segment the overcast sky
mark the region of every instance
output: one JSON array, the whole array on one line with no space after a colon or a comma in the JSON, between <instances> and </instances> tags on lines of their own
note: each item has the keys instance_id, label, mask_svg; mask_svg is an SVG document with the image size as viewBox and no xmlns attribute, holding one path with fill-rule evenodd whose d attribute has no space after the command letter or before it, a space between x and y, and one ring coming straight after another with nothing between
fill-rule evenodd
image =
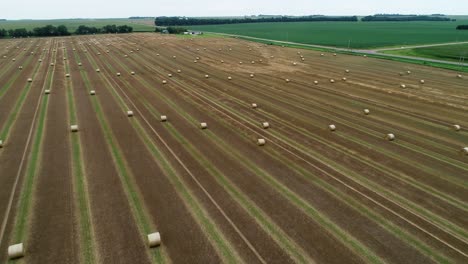
<instances>
[{"instance_id":1,"label":"overcast sky","mask_svg":"<svg viewBox=\"0 0 468 264\"><path fill-rule=\"evenodd\" d=\"M225 16L267 14L304 15L316 14L333 15L366 15L378 13L426 14L439 13L455 15L468 15L468 0L323 0L319 1L315 0L203 0L135 0L128 1L116 0L80 0L76 1L56 0L2 0L0 7L0 18L11 19L40 19L63 18L110 18L136 16Z\"/></svg>"}]
</instances>

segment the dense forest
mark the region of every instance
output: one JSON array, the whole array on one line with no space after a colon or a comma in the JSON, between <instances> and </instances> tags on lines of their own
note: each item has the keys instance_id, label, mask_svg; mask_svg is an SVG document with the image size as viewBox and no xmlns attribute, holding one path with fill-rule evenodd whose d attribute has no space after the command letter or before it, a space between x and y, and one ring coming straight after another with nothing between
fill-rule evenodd
<instances>
[{"instance_id":1,"label":"dense forest","mask_svg":"<svg viewBox=\"0 0 468 264\"><path fill-rule=\"evenodd\" d=\"M468 25L459 25L455 28L458 30L468 30Z\"/></svg>"},{"instance_id":2,"label":"dense forest","mask_svg":"<svg viewBox=\"0 0 468 264\"><path fill-rule=\"evenodd\" d=\"M250 23L275 22L293 22L316 21L340 21L357 22L358 18L355 16L304 16L298 17L283 16L279 17L272 17L250 18L197 18L175 17L157 17L155 20L155 26L183 26L200 25L223 24Z\"/></svg>"}]
</instances>

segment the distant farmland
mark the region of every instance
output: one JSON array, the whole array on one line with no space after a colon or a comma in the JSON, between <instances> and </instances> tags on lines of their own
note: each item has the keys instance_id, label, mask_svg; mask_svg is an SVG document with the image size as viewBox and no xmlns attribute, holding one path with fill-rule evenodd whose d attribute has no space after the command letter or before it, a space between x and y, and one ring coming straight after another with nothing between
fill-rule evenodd
<instances>
[{"instance_id":1,"label":"distant farmland","mask_svg":"<svg viewBox=\"0 0 468 264\"><path fill-rule=\"evenodd\" d=\"M356 49L366 49L391 46L427 44L461 41L468 41L468 31L460 31L455 29L458 24L468 24L468 20L459 20L455 22L302 22L268 23L236 24L220 25L193 26L192 29L214 32L243 35L247 36L293 42L341 47L350 47Z\"/></svg>"},{"instance_id":2,"label":"distant farmland","mask_svg":"<svg viewBox=\"0 0 468 264\"><path fill-rule=\"evenodd\" d=\"M16 20L0 21L0 29L9 29L26 28L27 30L31 30L36 27L42 27L48 25L55 25L53 26L63 25L67 26L70 32L74 32L80 25L92 26L100 28L106 25L113 24L118 25L128 25L133 27L135 31L153 31L154 29L153 23L154 23L152 19L136 19L118 18L113 19L68 19L46 20Z\"/></svg>"}]
</instances>

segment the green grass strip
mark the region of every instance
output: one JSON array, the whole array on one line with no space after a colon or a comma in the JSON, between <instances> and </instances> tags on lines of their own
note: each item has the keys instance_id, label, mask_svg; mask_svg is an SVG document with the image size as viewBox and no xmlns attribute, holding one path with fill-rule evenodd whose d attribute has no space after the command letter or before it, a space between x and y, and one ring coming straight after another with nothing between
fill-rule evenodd
<instances>
[{"instance_id":1,"label":"green grass strip","mask_svg":"<svg viewBox=\"0 0 468 264\"><path fill-rule=\"evenodd\" d=\"M72 133L71 138L71 144L72 164L74 180L75 192L77 196L78 209L80 214L79 219L80 241L81 256L83 263L88 264L96 263L96 260L94 248L95 248L93 234L90 209L89 204L89 198L87 194L86 181L83 164L81 148L81 143L79 135L75 133ZM73 94L72 83L70 79L66 79L66 93L69 117L71 124L76 124L77 119L76 116L76 109ZM67 63L64 64L68 66Z\"/></svg>"},{"instance_id":2,"label":"green grass strip","mask_svg":"<svg viewBox=\"0 0 468 264\"><path fill-rule=\"evenodd\" d=\"M104 133L105 138L111 151L118 173L123 184L126 195L129 201L139 229L146 234L153 232L153 227L151 223L146 209L142 204L137 189L134 185L133 181L122 154L118 146L113 133L104 115L96 97L91 97L92 104ZM161 250L154 250L152 254L153 260L157 263L164 263L166 260L162 257ZM86 73L83 69L80 69L80 73L88 92L92 89L92 87ZM78 60L80 58L75 52L75 56Z\"/></svg>"}]
</instances>

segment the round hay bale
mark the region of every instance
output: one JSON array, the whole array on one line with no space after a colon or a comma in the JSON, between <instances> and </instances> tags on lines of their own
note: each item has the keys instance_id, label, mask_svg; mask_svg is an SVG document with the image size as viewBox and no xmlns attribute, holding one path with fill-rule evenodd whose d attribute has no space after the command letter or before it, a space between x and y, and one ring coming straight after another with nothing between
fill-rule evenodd
<instances>
[{"instance_id":1,"label":"round hay bale","mask_svg":"<svg viewBox=\"0 0 468 264\"><path fill-rule=\"evenodd\" d=\"M285 80L288 84L290 81L290 79L285 79Z\"/></svg>"},{"instance_id":2,"label":"round hay bale","mask_svg":"<svg viewBox=\"0 0 468 264\"><path fill-rule=\"evenodd\" d=\"M101 55L101 53L99 52L96 54Z\"/></svg>"},{"instance_id":3,"label":"round hay bale","mask_svg":"<svg viewBox=\"0 0 468 264\"><path fill-rule=\"evenodd\" d=\"M129 55L124 55L125 58L129 57L127 56Z\"/></svg>"},{"instance_id":4,"label":"round hay bale","mask_svg":"<svg viewBox=\"0 0 468 264\"><path fill-rule=\"evenodd\" d=\"M298 64L295 62L293 62L293 66L296 66Z\"/></svg>"},{"instance_id":5,"label":"round hay bale","mask_svg":"<svg viewBox=\"0 0 468 264\"><path fill-rule=\"evenodd\" d=\"M335 131L336 130L336 126L333 124L332 124L328 126L329 130L331 131Z\"/></svg>"},{"instance_id":6,"label":"round hay bale","mask_svg":"<svg viewBox=\"0 0 468 264\"><path fill-rule=\"evenodd\" d=\"M54 66L55 64L54 63L50 63L50 66Z\"/></svg>"},{"instance_id":7,"label":"round hay bale","mask_svg":"<svg viewBox=\"0 0 468 264\"><path fill-rule=\"evenodd\" d=\"M224 60L221 60L221 63L224 63Z\"/></svg>"},{"instance_id":8,"label":"round hay bale","mask_svg":"<svg viewBox=\"0 0 468 264\"><path fill-rule=\"evenodd\" d=\"M131 75L135 75L135 72L133 71L132 70Z\"/></svg>"},{"instance_id":9,"label":"round hay bale","mask_svg":"<svg viewBox=\"0 0 468 264\"><path fill-rule=\"evenodd\" d=\"M364 109L363 111L365 115L369 115L370 114L370 110L368 109Z\"/></svg>"},{"instance_id":10,"label":"round hay bale","mask_svg":"<svg viewBox=\"0 0 468 264\"><path fill-rule=\"evenodd\" d=\"M243 64L242 60L241 62L240 60L239 64Z\"/></svg>"},{"instance_id":11,"label":"round hay bale","mask_svg":"<svg viewBox=\"0 0 468 264\"><path fill-rule=\"evenodd\" d=\"M32 78L28 78L27 80L28 82L32 82L34 80Z\"/></svg>"},{"instance_id":12,"label":"round hay bale","mask_svg":"<svg viewBox=\"0 0 468 264\"><path fill-rule=\"evenodd\" d=\"M251 64L255 64L255 61L251 61Z\"/></svg>"},{"instance_id":13,"label":"round hay bale","mask_svg":"<svg viewBox=\"0 0 468 264\"><path fill-rule=\"evenodd\" d=\"M409 75L410 73L411 75L411 71L408 70L406 73Z\"/></svg>"},{"instance_id":14,"label":"round hay bale","mask_svg":"<svg viewBox=\"0 0 468 264\"><path fill-rule=\"evenodd\" d=\"M209 78L209 75L205 75L205 78Z\"/></svg>"},{"instance_id":15,"label":"round hay bale","mask_svg":"<svg viewBox=\"0 0 468 264\"><path fill-rule=\"evenodd\" d=\"M43 62L42 61L42 59L39 59L39 63Z\"/></svg>"},{"instance_id":16,"label":"round hay bale","mask_svg":"<svg viewBox=\"0 0 468 264\"><path fill-rule=\"evenodd\" d=\"M14 58L11 60L14 62L17 60Z\"/></svg>"},{"instance_id":17,"label":"round hay bale","mask_svg":"<svg viewBox=\"0 0 468 264\"><path fill-rule=\"evenodd\" d=\"M100 70L99 67L98 69L97 67L96 72L98 72L99 74Z\"/></svg>"},{"instance_id":18,"label":"round hay bale","mask_svg":"<svg viewBox=\"0 0 468 264\"><path fill-rule=\"evenodd\" d=\"M456 124L452 126L453 130L458 131L462 130L461 129L461 126Z\"/></svg>"},{"instance_id":19,"label":"round hay bale","mask_svg":"<svg viewBox=\"0 0 468 264\"><path fill-rule=\"evenodd\" d=\"M343 81L347 81L347 78L345 77L342 78Z\"/></svg>"},{"instance_id":20,"label":"round hay bale","mask_svg":"<svg viewBox=\"0 0 468 264\"><path fill-rule=\"evenodd\" d=\"M425 83L425 80L420 80L420 83L423 84Z\"/></svg>"},{"instance_id":21,"label":"round hay bale","mask_svg":"<svg viewBox=\"0 0 468 264\"><path fill-rule=\"evenodd\" d=\"M194 63L197 63L199 61L195 60L194 59Z\"/></svg>"},{"instance_id":22,"label":"round hay bale","mask_svg":"<svg viewBox=\"0 0 468 264\"><path fill-rule=\"evenodd\" d=\"M79 130L78 125L72 125L70 126L71 132L78 132L78 128Z\"/></svg>"},{"instance_id":23,"label":"round hay bale","mask_svg":"<svg viewBox=\"0 0 468 264\"><path fill-rule=\"evenodd\" d=\"M406 85L405 84L401 84L400 87L402 88L406 88Z\"/></svg>"},{"instance_id":24,"label":"round hay bale","mask_svg":"<svg viewBox=\"0 0 468 264\"><path fill-rule=\"evenodd\" d=\"M322 54L321 52L320 56L324 56L323 52Z\"/></svg>"},{"instance_id":25,"label":"round hay bale","mask_svg":"<svg viewBox=\"0 0 468 264\"><path fill-rule=\"evenodd\" d=\"M255 75L254 74L250 74L250 78L254 78Z\"/></svg>"},{"instance_id":26,"label":"round hay bale","mask_svg":"<svg viewBox=\"0 0 468 264\"><path fill-rule=\"evenodd\" d=\"M330 79L330 83L334 83L336 81L334 79Z\"/></svg>"},{"instance_id":27,"label":"round hay bale","mask_svg":"<svg viewBox=\"0 0 468 264\"><path fill-rule=\"evenodd\" d=\"M161 115L160 118L161 123L162 122L166 122L167 120L167 116L165 115Z\"/></svg>"},{"instance_id":28,"label":"round hay bale","mask_svg":"<svg viewBox=\"0 0 468 264\"><path fill-rule=\"evenodd\" d=\"M0 148L3 148L3 140L0 140Z\"/></svg>"},{"instance_id":29,"label":"round hay bale","mask_svg":"<svg viewBox=\"0 0 468 264\"><path fill-rule=\"evenodd\" d=\"M270 126L268 122L262 122L262 127L265 129L269 128Z\"/></svg>"},{"instance_id":30,"label":"round hay bale","mask_svg":"<svg viewBox=\"0 0 468 264\"><path fill-rule=\"evenodd\" d=\"M178 58L174 55L173 58L174 59Z\"/></svg>"},{"instance_id":31,"label":"round hay bale","mask_svg":"<svg viewBox=\"0 0 468 264\"><path fill-rule=\"evenodd\" d=\"M393 141L395 139L395 135L391 133L390 133L386 135L385 138L386 139L389 141Z\"/></svg>"},{"instance_id":32,"label":"round hay bale","mask_svg":"<svg viewBox=\"0 0 468 264\"><path fill-rule=\"evenodd\" d=\"M179 68L177 71L177 73L181 73L182 72Z\"/></svg>"},{"instance_id":33,"label":"round hay bale","mask_svg":"<svg viewBox=\"0 0 468 264\"><path fill-rule=\"evenodd\" d=\"M346 69L345 72L348 73L351 71L348 69Z\"/></svg>"},{"instance_id":34,"label":"round hay bale","mask_svg":"<svg viewBox=\"0 0 468 264\"><path fill-rule=\"evenodd\" d=\"M257 139L257 145L260 146L264 146L266 144L266 140L262 138L258 138L260 139Z\"/></svg>"},{"instance_id":35,"label":"round hay bale","mask_svg":"<svg viewBox=\"0 0 468 264\"><path fill-rule=\"evenodd\" d=\"M200 122L200 128L202 129L206 129L207 127L207 123L206 122L202 122L201 124Z\"/></svg>"},{"instance_id":36,"label":"round hay bale","mask_svg":"<svg viewBox=\"0 0 468 264\"><path fill-rule=\"evenodd\" d=\"M261 59L259 59L259 62L263 62L263 60Z\"/></svg>"},{"instance_id":37,"label":"round hay bale","mask_svg":"<svg viewBox=\"0 0 468 264\"><path fill-rule=\"evenodd\" d=\"M196 60L200 60L200 57L196 57Z\"/></svg>"},{"instance_id":38,"label":"round hay bale","mask_svg":"<svg viewBox=\"0 0 468 264\"><path fill-rule=\"evenodd\" d=\"M458 73L457 78L462 78L462 76L463 75L459 74Z\"/></svg>"},{"instance_id":39,"label":"round hay bale","mask_svg":"<svg viewBox=\"0 0 468 264\"><path fill-rule=\"evenodd\" d=\"M67 60L68 59L64 57L63 60Z\"/></svg>"},{"instance_id":40,"label":"round hay bale","mask_svg":"<svg viewBox=\"0 0 468 264\"><path fill-rule=\"evenodd\" d=\"M23 69L23 66L19 66L18 69L21 70Z\"/></svg>"},{"instance_id":41,"label":"round hay bale","mask_svg":"<svg viewBox=\"0 0 468 264\"><path fill-rule=\"evenodd\" d=\"M90 93L90 95L95 95L96 94L95 90L91 90Z\"/></svg>"},{"instance_id":42,"label":"round hay bale","mask_svg":"<svg viewBox=\"0 0 468 264\"><path fill-rule=\"evenodd\" d=\"M305 58L301 58L302 61L305 61Z\"/></svg>"},{"instance_id":43,"label":"round hay bale","mask_svg":"<svg viewBox=\"0 0 468 264\"><path fill-rule=\"evenodd\" d=\"M155 232L147 235L148 241L149 248L150 247L156 247L160 245L161 243L161 237L159 232Z\"/></svg>"},{"instance_id":44,"label":"round hay bale","mask_svg":"<svg viewBox=\"0 0 468 264\"><path fill-rule=\"evenodd\" d=\"M462 150L462 154L467 155L468 155L468 147L464 147Z\"/></svg>"},{"instance_id":45,"label":"round hay bale","mask_svg":"<svg viewBox=\"0 0 468 264\"><path fill-rule=\"evenodd\" d=\"M314 84L317 85L318 85L319 82L318 81L314 81Z\"/></svg>"},{"instance_id":46,"label":"round hay bale","mask_svg":"<svg viewBox=\"0 0 468 264\"><path fill-rule=\"evenodd\" d=\"M78 62L78 66L82 66L82 65L81 61L79 64Z\"/></svg>"},{"instance_id":47,"label":"round hay bale","mask_svg":"<svg viewBox=\"0 0 468 264\"><path fill-rule=\"evenodd\" d=\"M160 56L159 52L158 54L157 52L156 56Z\"/></svg>"},{"instance_id":48,"label":"round hay bale","mask_svg":"<svg viewBox=\"0 0 468 264\"><path fill-rule=\"evenodd\" d=\"M255 109L259 106L255 103L252 103L251 106L254 110Z\"/></svg>"},{"instance_id":49,"label":"round hay bale","mask_svg":"<svg viewBox=\"0 0 468 264\"><path fill-rule=\"evenodd\" d=\"M336 52L335 54L334 52L333 56L337 56Z\"/></svg>"},{"instance_id":50,"label":"round hay bale","mask_svg":"<svg viewBox=\"0 0 468 264\"><path fill-rule=\"evenodd\" d=\"M115 74L118 76L121 76L121 73L119 72Z\"/></svg>"},{"instance_id":51,"label":"round hay bale","mask_svg":"<svg viewBox=\"0 0 468 264\"><path fill-rule=\"evenodd\" d=\"M168 77L172 77L172 74L170 73L169 72Z\"/></svg>"},{"instance_id":52,"label":"round hay bale","mask_svg":"<svg viewBox=\"0 0 468 264\"><path fill-rule=\"evenodd\" d=\"M134 115L133 111L129 111L131 110L127 111L127 115L128 117L132 117Z\"/></svg>"},{"instance_id":53,"label":"round hay bale","mask_svg":"<svg viewBox=\"0 0 468 264\"><path fill-rule=\"evenodd\" d=\"M18 244L12 245L8 247L8 258L10 259L14 259L23 257L25 254L25 250L22 242Z\"/></svg>"},{"instance_id":54,"label":"round hay bale","mask_svg":"<svg viewBox=\"0 0 468 264\"><path fill-rule=\"evenodd\" d=\"M50 90L48 89L43 92L47 95L50 94Z\"/></svg>"},{"instance_id":55,"label":"round hay bale","mask_svg":"<svg viewBox=\"0 0 468 264\"><path fill-rule=\"evenodd\" d=\"M270 58L274 58L274 56L270 56Z\"/></svg>"},{"instance_id":56,"label":"round hay bale","mask_svg":"<svg viewBox=\"0 0 468 264\"><path fill-rule=\"evenodd\" d=\"M70 74L66 73L68 74L64 75L68 78L70 77Z\"/></svg>"},{"instance_id":57,"label":"round hay bale","mask_svg":"<svg viewBox=\"0 0 468 264\"><path fill-rule=\"evenodd\" d=\"M232 80L232 77L230 76L228 76L228 80Z\"/></svg>"}]
</instances>

